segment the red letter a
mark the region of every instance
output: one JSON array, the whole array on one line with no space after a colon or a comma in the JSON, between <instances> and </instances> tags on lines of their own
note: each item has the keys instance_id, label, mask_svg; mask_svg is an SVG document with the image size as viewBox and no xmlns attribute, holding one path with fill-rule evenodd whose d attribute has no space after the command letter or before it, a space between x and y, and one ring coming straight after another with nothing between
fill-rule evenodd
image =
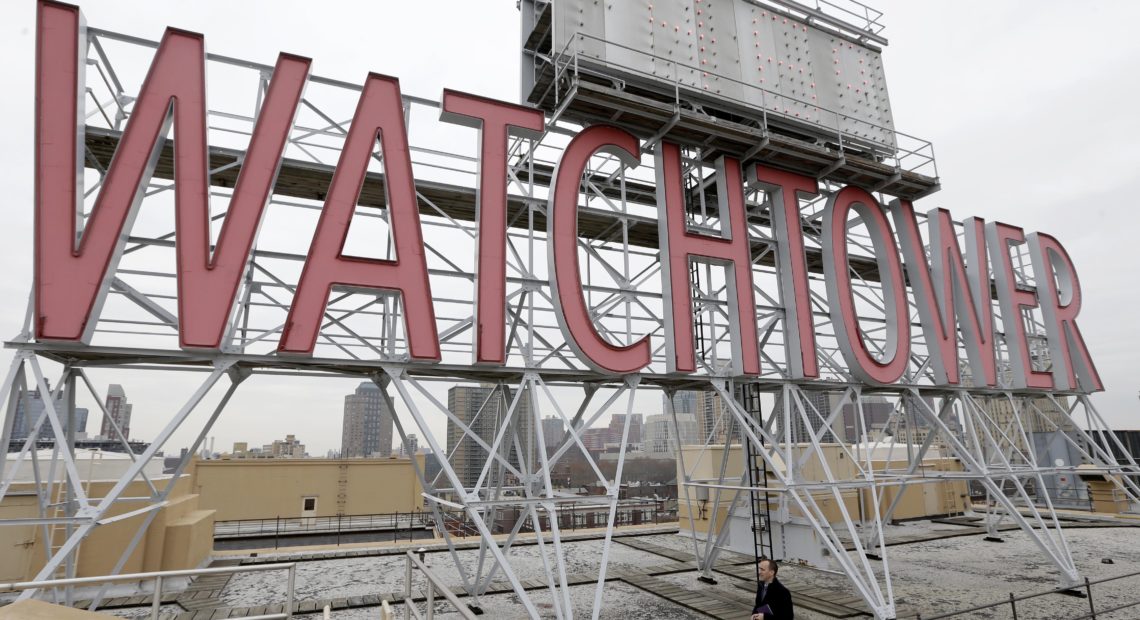
<instances>
[{"instance_id":1,"label":"red letter a","mask_svg":"<svg viewBox=\"0 0 1140 620\"><path fill-rule=\"evenodd\" d=\"M409 354L412 359L439 361L440 352L404 119L398 80L371 73L366 81L332 181L278 349L282 353L310 354L314 348L329 295L333 287L369 288L396 291L402 295ZM347 256L342 253L354 209L378 135L382 147L390 226L397 259L385 260Z\"/></svg>"}]
</instances>

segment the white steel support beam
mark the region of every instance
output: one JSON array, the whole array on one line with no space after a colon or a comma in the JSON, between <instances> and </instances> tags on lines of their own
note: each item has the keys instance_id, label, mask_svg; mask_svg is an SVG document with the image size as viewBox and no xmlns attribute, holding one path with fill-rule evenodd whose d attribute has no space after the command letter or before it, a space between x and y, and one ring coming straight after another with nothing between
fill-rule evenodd
<instances>
[{"instance_id":1,"label":"white steel support beam","mask_svg":"<svg viewBox=\"0 0 1140 620\"><path fill-rule=\"evenodd\" d=\"M598 620L602 605L605 576L608 563L609 554L620 491L622 475L628 442L629 426L634 404L634 399L640 379L638 375L630 375L624 378L627 395L627 405L618 460L614 479L608 490L611 500L601 558L592 614L592 620Z\"/></svg>"},{"instance_id":2,"label":"white steel support beam","mask_svg":"<svg viewBox=\"0 0 1140 620\"><path fill-rule=\"evenodd\" d=\"M404 384L406 378L403 367L385 364L384 369L428 442L433 452L437 454L445 453L431 432L425 418L421 413ZM441 460L440 464L444 475L450 482L467 514L473 521L481 536L493 541L493 535L476 511L469 503L470 497L449 462ZM528 614L535 618L539 615L521 583L497 545L493 545L490 550L496 560L501 566L505 576L511 584L512 588L519 597Z\"/></svg>"},{"instance_id":3,"label":"white steel support beam","mask_svg":"<svg viewBox=\"0 0 1140 620\"><path fill-rule=\"evenodd\" d=\"M459 561L455 544L446 525L446 520L440 508L439 502L433 500L437 495L434 482L427 479L426 474L414 457L411 461L415 473L418 478L425 493L428 497L428 507L432 514L437 530L444 538L445 543L463 582L463 586L472 596L474 600L478 600L477 591L473 588L464 565ZM389 410L393 412L392 419L402 442L407 442L408 435L399 416L394 414L395 410L393 400L386 389L392 381L388 374L378 374L371 375L371 380L380 388L381 396ZM422 434L427 435L427 428L420 428Z\"/></svg>"},{"instance_id":4,"label":"white steel support beam","mask_svg":"<svg viewBox=\"0 0 1140 620\"><path fill-rule=\"evenodd\" d=\"M883 578L886 585L886 593L880 585L878 575L871 565L859 539L858 533L844 503L840 488L845 481L834 478L818 445L813 446L819 456L819 463L827 478L823 482L841 515L841 519L848 533L847 541L835 531L822 508L815 499L813 492L818 485L802 485L791 464L798 462L792 452L795 445L789 439L781 445L784 451L782 462L772 459L771 438L726 391L721 383L715 381L710 384L720 395L733 414L754 451L765 459L770 470L784 486L786 494L797 506L809 524L820 536L832 557L839 565L861 597L866 601L877 619L893 618L895 614L893 592L889 585L889 565L883 561ZM782 391L785 420L791 422L791 407L795 407L804 415L802 407L792 404L791 400L798 395L798 387L787 383ZM855 550L850 553L844 548L849 540L856 546ZM809 434L814 445L819 443L814 434ZM785 423L784 430L790 434L790 427Z\"/></svg>"},{"instance_id":5,"label":"white steel support beam","mask_svg":"<svg viewBox=\"0 0 1140 620\"><path fill-rule=\"evenodd\" d=\"M51 426L55 438L57 450L62 447L68 453L63 460L69 486L75 489L78 494L75 500L85 509L89 504L86 494L83 490L83 482L74 461L66 435L56 407L56 393L49 388L38 362L37 358L33 356L28 360L31 368L44 405L44 415ZM69 383L71 372L71 368L65 368L62 379L57 385L57 391Z\"/></svg>"},{"instance_id":6,"label":"white steel support beam","mask_svg":"<svg viewBox=\"0 0 1140 620\"><path fill-rule=\"evenodd\" d=\"M0 433L0 443L6 455L11 441L20 400L26 390L25 369L25 362L29 353L20 350L13 357L0 394L6 397L5 415ZM5 477L5 469L7 465L7 457L0 461L0 501L3 501L10 483L10 479ZM26 447L20 453L20 459L26 451ZM13 467L18 468L18 461ZM34 450L34 439L32 445Z\"/></svg>"},{"instance_id":7,"label":"white steel support beam","mask_svg":"<svg viewBox=\"0 0 1140 620\"><path fill-rule=\"evenodd\" d=\"M547 513L557 572L557 582L554 573L549 565L543 545L543 538L535 504L528 505L547 579L557 617L573 620L573 608L570 600L566 569L565 554L562 547L556 506L553 501L555 495L550 476L550 468L542 425L541 409L538 405L537 390L538 376L528 372L523 379L533 418L533 436L537 438L538 469L541 474L541 480L533 480L542 484L540 494L548 501L540 505ZM525 489L528 498L534 496L534 485L529 477ZM525 390L520 387L520 394Z\"/></svg>"},{"instance_id":8,"label":"white steel support beam","mask_svg":"<svg viewBox=\"0 0 1140 620\"><path fill-rule=\"evenodd\" d=\"M990 496L1005 510L1003 517L1012 519L1058 569L1061 587L1072 587L1078 584L1080 576L1068 548L1058 522L1053 517L1053 528L1049 527L1029 499L1019 478L1010 471L1007 462L1005 471L995 471L986 464L986 451L976 439L976 433L972 434L975 439L973 450L955 436L942 419L922 399L917 399L919 410L923 417L945 437L967 471L978 475L978 480L989 490ZM1003 490L1001 483L1008 481L1014 484L1019 494L1025 499L1037 528L1024 518L1021 512ZM973 406L965 403L962 409L968 427L974 424ZM918 390L912 390L915 396L919 395Z\"/></svg>"}]
</instances>

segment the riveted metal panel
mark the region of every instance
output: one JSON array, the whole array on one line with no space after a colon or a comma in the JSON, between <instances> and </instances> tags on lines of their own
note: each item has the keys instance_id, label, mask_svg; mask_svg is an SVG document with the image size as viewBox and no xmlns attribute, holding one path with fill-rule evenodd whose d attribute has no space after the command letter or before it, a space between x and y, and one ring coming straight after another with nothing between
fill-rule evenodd
<instances>
[{"instance_id":1,"label":"riveted metal panel","mask_svg":"<svg viewBox=\"0 0 1140 620\"><path fill-rule=\"evenodd\" d=\"M653 25L649 45L640 49L655 57L654 74L671 83L678 82L682 85L692 88L699 85L698 73L695 68L698 63L696 52L696 29L693 9L690 2L659 2L648 2L648 19Z\"/></svg>"},{"instance_id":2,"label":"riveted metal panel","mask_svg":"<svg viewBox=\"0 0 1140 620\"><path fill-rule=\"evenodd\" d=\"M776 37L773 33L772 16L766 8L744 2L736 10L737 43L739 51L741 80L749 85L743 89L743 101L756 108L775 109L777 97L773 93L779 89L779 72L777 68Z\"/></svg>"},{"instance_id":3,"label":"riveted metal panel","mask_svg":"<svg viewBox=\"0 0 1140 620\"><path fill-rule=\"evenodd\" d=\"M869 120L878 127L868 128L869 136L872 141L894 147L895 143L894 127L885 76L883 69L881 55L877 53L867 54L866 63L860 67L864 91L868 92L868 106L866 110Z\"/></svg>"},{"instance_id":4,"label":"riveted metal panel","mask_svg":"<svg viewBox=\"0 0 1140 620\"><path fill-rule=\"evenodd\" d=\"M571 50L578 50L588 57L605 60L605 6L601 0L560 0L554 3L553 26L553 45L555 53L561 53L566 47L569 41ZM588 36L577 37L580 33Z\"/></svg>"},{"instance_id":5,"label":"riveted metal panel","mask_svg":"<svg viewBox=\"0 0 1140 620\"><path fill-rule=\"evenodd\" d=\"M656 54L653 49L655 26L653 15L653 4L651 0L606 0L605 5L606 40L611 43L606 50L606 58L609 65L649 77L657 77L655 70L658 63L655 58Z\"/></svg>"},{"instance_id":6,"label":"riveted metal panel","mask_svg":"<svg viewBox=\"0 0 1140 620\"><path fill-rule=\"evenodd\" d=\"M844 74L844 68L840 57L842 40L828 33L809 29L810 53L816 79L814 92L821 107L828 109L819 123L825 125L833 131L840 131L841 124L838 106L841 80Z\"/></svg>"},{"instance_id":7,"label":"riveted metal panel","mask_svg":"<svg viewBox=\"0 0 1140 620\"><path fill-rule=\"evenodd\" d=\"M738 43L735 5L739 5L739 0L694 0L698 32L698 53L702 75L702 89L712 94L724 97L743 103L745 87L741 83L740 52Z\"/></svg>"},{"instance_id":8,"label":"riveted metal panel","mask_svg":"<svg viewBox=\"0 0 1140 620\"><path fill-rule=\"evenodd\" d=\"M775 68L779 75L778 90L780 97L777 103L777 112L798 122L804 122L808 116L819 116L812 113L811 97L814 93L812 74L813 64L810 53L808 26L796 20L783 16L776 16L776 20L770 20L775 40Z\"/></svg>"},{"instance_id":9,"label":"riveted metal panel","mask_svg":"<svg viewBox=\"0 0 1140 620\"><path fill-rule=\"evenodd\" d=\"M834 99L831 107L840 114L840 130L854 140L893 145L893 131L886 128L890 126L889 106L887 102L885 82L882 78L881 58L879 54L861 46L835 38L829 38L833 72Z\"/></svg>"}]
</instances>

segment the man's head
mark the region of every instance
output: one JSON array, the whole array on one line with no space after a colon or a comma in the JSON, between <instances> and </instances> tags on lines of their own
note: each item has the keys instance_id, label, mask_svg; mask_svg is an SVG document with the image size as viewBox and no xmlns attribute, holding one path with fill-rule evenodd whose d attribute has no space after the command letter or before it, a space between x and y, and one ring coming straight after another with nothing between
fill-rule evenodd
<instances>
[{"instance_id":1,"label":"man's head","mask_svg":"<svg viewBox=\"0 0 1140 620\"><path fill-rule=\"evenodd\" d=\"M778 571L778 565L776 561L768 558L762 558L759 562L759 572L760 580L764 582L770 582L775 579Z\"/></svg>"}]
</instances>

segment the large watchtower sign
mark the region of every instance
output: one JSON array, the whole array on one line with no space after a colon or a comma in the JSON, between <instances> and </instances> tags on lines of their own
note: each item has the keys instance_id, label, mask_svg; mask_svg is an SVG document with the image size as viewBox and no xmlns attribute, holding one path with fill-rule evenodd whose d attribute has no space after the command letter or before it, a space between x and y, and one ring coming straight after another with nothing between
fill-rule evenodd
<instances>
[{"instance_id":1,"label":"large watchtower sign","mask_svg":"<svg viewBox=\"0 0 1140 620\"><path fill-rule=\"evenodd\" d=\"M913 205L903 198L884 206L863 186L844 184L823 195L818 179L725 154L703 162L712 170L704 180L716 189L707 217L716 230L694 230L688 221L692 196L687 197L683 145L662 137L650 144L620 126L596 124L572 134L555 166L545 207L550 297L564 340L579 362L599 373L623 374L655 371L651 333L636 333L631 343L613 343L594 323L579 263L579 213L583 179L592 158L608 153L618 170L652 165L661 273L626 294L660 293L665 374L697 372L690 263L708 261L724 272L730 376L762 376L756 295L746 190L754 187L777 200L768 245L786 249L775 270L779 286L759 291L773 298L783 293L786 358L798 360L782 369L793 378L819 378L816 326L810 304L804 233L798 217L800 201L823 202L818 229L830 322L851 376L874 385L892 384L904 377L911 354L911 324L906 284L909 280L935 385L960 385L959 362L966 358L973 386L997 386L994 289L1010 387L1091 391L1103 389L1076 322L1082 300L1076 269L1056 237L974 217L964 226L965 250L947 211L927 213L931 251L928 259ZM277 178L307 80L309 60L282 54L273 70L216 242L210 239L205 37L171 29L161 41L106 171L93 210L83 219L83 128L73 121L84 117L79 15L76 8L44 3L38 35L37 102L35 335L38 340L89 344L150 179L173 126L177 331L182 349L220 351L234 344L224 339L237 310L238 289ZM276 350L281 355L312 356L332 290L390 292L402 305L406 354L411 361L439 362L442 358L408 136L398 79L371 73L365 82L340 152ZM505 366L506 285L509 136L540 137L544 127L541 111L457 92L444 92L439 120L480 129L475 197L475 291L466 301L476 309L472 343L473 363ZM343 252L352 214L379 140L393 260L362 259ZM860 248L873 263L883 300L884 347L876 351L861 332L849 256ZM1042 315L1051 372L1034 368L1023 314L1037 309ZM1025 290L1014 274L1013 254L1024 253L1027 248L1036 290ZM852 219L864 226L869 244L849 234Z\"/></svg>"},{"instance_id":2,"label":"large watchtower sign","mask_svg":"<svg viewBox=\"0 0 1140 620\"><path fill-rule=\"evenodd\" d=\"M697 421L704 446L721 445L719 476L708 480L680 457L681 502L712 497L713 522L694 551L706 577L725 545L841 569L879 619L896 615L882 525L893 516L900 494L885 502L883 489L969 478L990 494L994 509L1023 527L1071 586L1079 577L1056 520L1039 509L1048 476L1107 473L1130 499L1140 498L1135 461L1120 466L1106 448L1114 439L1086 396L1104 388L1079 326L1082 298L1077 269L1056 232L989 220L966 205L950 210L918 206L940 187L930 143L896 132L883 69L879 14L861 5L854 14L783 0L709 0L605 2L522 0L523 91L521 104L445 89L437 101L408 96L397 77L372 72L351 83L310 75L310 59L282 52L272 66L206 54L205 35L169 28L158 43L88 27L76 6L39 0L36 39L35 274L32 307L5 390L14 404L28 392L25 367L47 394L39 357L65 365L57 387L73 397L48 403L35 429L49 424L61 445L72 441L65 422L85 367L111 366L143 372L202 367L209 375L106 498L88 498L65 450L75 532L45 565L40 579L65 566L131 481L223 376L231 380L221 405L200 430L193 454L239 383L265 373L370 378L411 417L419 442L440 457L443 472L433 480L417 469L437 529L450 545L457 511L495 561L472 570L456 559L464 593L477 605L500 569L531 616L539 613L507 557L521 530L556 543L546 577L560 616L573 617L559 530L577 496L553 483L550 474L568 455L582 455L608 493L596 499L610 509L592 614L599 614L632 417L662 402L676 446L680 419L673 396L698 389L714 404ZM627 413L615 476L607 476L582 438L586 428L614 411ZM490 427L448 410L429 380L494 385L481 411L498 417ZM962 471L915 474L930 450L956 455ZM481 455L480 467L459 468L447 460L463 445ZM568 429L558 438L543 437L543 415L561 419ZM1065 456L1033 448L1037 432L1048 432ZM726 467L736 449L752 459L742 472ZM850 478L832 471L835 453L857 470ZM257 109L228 105L243 87ZM206 93L216 70L227 73L226 88ZM9 408L3 443L9 444L14 405ZM0 499L12 482L0 468ZM22 443L17 468L36 442ZM448 438L431 431L446 417ZM858 514L844 493L859 493Z\"/></svg>"}]
</instances>

